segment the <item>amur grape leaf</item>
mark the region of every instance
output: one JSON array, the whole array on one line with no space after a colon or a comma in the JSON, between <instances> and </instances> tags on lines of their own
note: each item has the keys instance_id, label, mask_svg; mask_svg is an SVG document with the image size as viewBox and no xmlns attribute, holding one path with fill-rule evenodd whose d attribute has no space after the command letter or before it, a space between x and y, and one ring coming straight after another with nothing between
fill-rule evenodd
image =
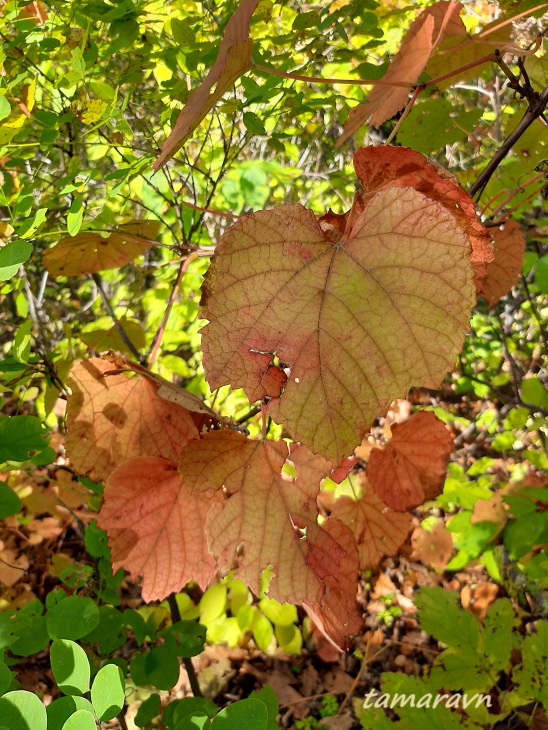
<instances>
[{"instance_id":1,"label":"amur grape leaf","mask_svg":"<svg viewBox=\"0 0 548 730\"><path fill-rule=\"evenodd\" d=\"M404 513L396 512L389 508L373 491L367 484L365 490L360 499L356 500L346 497L341 497L334 502L330 515L342 522L350 528L357 544L359 555L359 565L361 569L370 569L376 567L384 556L394 555L403 543L410 531L412 524L411 515Z\"/></svg>"},{"instance_id":2,"label":"amur grape leaf","mask_svg":"<svg viewBox=\"0 0 548 730\"><path fill-rule=\"evenodd\" d=\"M286 426L291 436L337 465L359 444L375 417L385 414L389 404L413 386L438 387L461 348L475 298L472 263L474 223L465 207L470 199L448 176L419 154L402 148L361 149L355 157L355 167L364 184L364 192L357 193L351 213L338 218L331 212L325 222L300 205L282 206L243 217L221 237L205 280L202 298L202 316L210 321L203 330L202 346L206 376L212 389L228 383L243 388L251 401L263 400L267 413ZM268 368L284 371L275 384L262 382Z\"/></svg>"},{"instance_id":3,"label":"amur grape leaf","mask_svg":"<svg viewBox=\"0 0 548 730\"><path fill-rule=\"evenodd\" d=\"M176 463L181 449L190 439L198 438L205 417L162 398L158 394L158 385L146 378L134 377L118 372L110 361L99 358L78 362L72 369L68 384L72 392L68 399L66 449L74 469L96 481L103 481L114 469L125 461L143 456L158 456Z\"/></svg>"},{"instance_id":4,"label":"amur grape leaf","mask_svg":"<svg viewBox=\"0 0 548 730\"><path fill-rule=\"evenodd\" d=\"M92 232L80 233L73 237L66 237L44 253L43 258L43 265L52 276L78 276L84 274L94 273L123 266L145 253L154 245L154 241L144 237L144 233L148 234L153 233L155 237L158 232L157 221L138 221L120 226L120 232L113 232L107 238ZM138 234L133 231L144 231Z\"/></svg>"},{"instance_id":5,"label":"amur grape leaf","mask_svg":"<svg viewBox=\"0 0 548 730\"><path fill-rule=\"evenodd\" d=\"M184 489L176 464L159 457L144 457L127 461L115 470L106 481L103 503L97 521L98 526L107 532L114 571L123 566L134 577L143 577L142 592L144 601L161 600L171 593L178 591L188 582L195 581L204 590L214 577L216 570L215 559L209 554L206 540L205 523L209 508L223 496L211 491L195 495Z\"/></svg>"},{"instance_id":6,"label":"amur grape leaf","mask_svg":"<svg viewBox=\"0 0 548 730\"><path fill-rule=\"evenodd\" d=\"M518 283L524 258L525 242L519 226L515 221L508 221L502 228L492 229L495 247L495 260L488 265L487 274L487 279L483 287L482 295L490 305L494 305Z\"/></svg>"},{"instance_id":7,"label":"amur grape leaf","mask_svg":"<svg viewBox=\"0 0 548 730\"><path fill-rule=\"evenodd\" d=\"M487 267L494 259L494 249L491 235L478 219L474 202L465 190L459 186L456 178L438 164L411 149L382 146L362 148L358 149L354 156L354 166L363 188L363 194L371 194L379 190L395 187L411 187L437 201L455 216L469 240L471 248L470 259L474 272L474 281L478 294L482 291L483 285L487 277Z\"/></svg>"},{"instance_id":8,"label":"amur grape leaf","mask_svg":"<svg viewBox=\"0 0 548 730\"><path fill-rule=\"evenodd\" d=\"M220 44L216 61L204 80L190 95L185 106L180 113L172 130L162 148L161 153L152 166L156 171L169 161L207 114L239 77L248 71L252 65L252 42L249 36L249 28L251 17L258 4L258 0L243 0L229 20ZM215 90L210 91L215 84Z\"/></svg>"},{"instance_id":9,"label":"amur grape leaf","mask_svg":"<svg viewBox=\"0 0 548 730\"><path fill-rule=\"evenodd\" d=\"M318 510L316 502L320 480L330 471L330 464L301 445L292 445L291 454L287 442L253 441L234 431L225 430L208 433L197 442L189 443L182 452L179 465L183 487L190 493L197 496L222 486L227 500L213 504L207 518L206 528L210 552L216 557L221 570L230 570L237 563L236 573L255 593L259 592L260 573L270 566L274 576L269 586L269 597L282 602L301 603L311 610L336 642L344 644L344 637L354 631L355 617L350 610L337 616L333 609L333 601L350 606L355 600L357 585L357 571L347 549L325 529L317 524ZM281 472L288 459L295 466L295 480Z\"/></svg>"},{"instance_id":10,"label":"amur grape leaf","mask_svg":"<svg viewBox=\"0 0 548 730\"><path fill-rule=\"evenodd\" d=\"M459 16L462 5L458 2L438 2L422 12L410 27L398 52L395 56L382 80L386 82L400 83L407 82L409 87L380 85L373 88L366 101L350 111L343 133L337 141L336 146L340 146L348 139L364 124L370 124L377 128L405 107L411 88L415 85L426 66L433 51L445 38L459 32L462 25Z\"/></svg>"},{"instance_id":11,"label":"amur grape leaf","mask_svg":"<svg viewBox=\"0 0 548 730\"><path fill-rule=\"evenodd\" d=\"M453 447L453 439L443 423L433 413L424 411L415 414L406 422L392 426L392 437L385 450L375 449L371 452L367 466L367 474L369 482L383 502L395 511L405 512L438 495L442 489L446 473L448 460Z\"/></svg>"}]
</instances>

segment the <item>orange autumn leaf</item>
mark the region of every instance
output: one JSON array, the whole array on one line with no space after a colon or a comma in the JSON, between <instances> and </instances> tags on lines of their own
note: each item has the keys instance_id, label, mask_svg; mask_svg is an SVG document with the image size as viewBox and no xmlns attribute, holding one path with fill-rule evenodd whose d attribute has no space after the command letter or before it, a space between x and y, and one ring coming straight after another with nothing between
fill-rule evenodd
<instances>
[{"instance_id":1,"label":"orange autumn leaf","mask_svg":"<svg viewBox=\"0 0 548 730\"><path fill-rule=\"evenodd\" d=\"M196 496L222 487L227 499L212 505L207 518L206 528L209 550L215 557L221 570L227 571L236 567L236 573L255 593L259 593L259 576L270 565L274 576L269 586L269 597L282 602L305 604L307 608L324 617L324 625L334 627L334 619L331 614L332 604L323 602L327 591L341 603L352 603L355 598L356 583L349 580L353 562L344 563L349 553L328 531L317 524L318 510L316 502L320 481L330 471L330 465L321 457L314 455L303 445L292 445L291 453L286 442L253 441L236 432L225 430L206 434L197 442L189 443L181 454L179 469L183 486L188 493ZM333 631L337 638L350 632L351 617L340 617L343 624ZM296 476L294 480L281 472L288 460L294 465Z\"/></svg>"},{"instance_id":2,"label":"orange autumn leaf","mask_svg":"<svg viewBox=\"0 0 548 730\"><path fill-rule=\"evenodd\" d=\"M363 195L372 194L379 190L392 187L411 187L439 202L454 215L469 240L471 248L470 259L474 272L474 281L478 294L482 291L487 276L488 267L494 259L494 249L491 234L479 221L473 200L458 183L456 178L435 162L410 149L384 146L361 148L354 154L354 166L363 188Z\"/></svg>"},{"instance_id":3,"label":"orange autumn leaf","mask_svg":"<svg viewBox=\"0 0 548 730\"><path fill-rule=\"evenodd\" d=\"M371 452L367 467L367 477L372 487L385 504L395 511L404 512L413 508L438 495L443 487L449 457L453 447L453 439L444 424L432 413L423 411L415 414L406 422L392 426L392 437L385 450L375 449Z\"/></svg>"},{"instance_id":4,"label":"orange autumn leaf","mask_svg":"<svg viewBox=\"0 0 548 730\"><path fill-rule=\"evenodd\" d=\"M198 438L200 423L204 418L158 396L158 386L146 378L130 377L123 373L109 374L116 370L112 363L99 358L78 362L72 369L68 384L72 392L68 399L66 449L72 465L76 471L98 481L105 480L114 469L125 461L143 456L159 456L176 463L180 450L190 439Z\"/></svg>"},{"instance_id":5,"label":"orange autumn leaf","mask_svg":"<svg viewBox=\"0 0 548 730\"><path fill-rule=\"evenodd\" d=\"M205 279L202 297L202 316L210 321L201 331L205 373L212 390L226 384L243 388L250 401L264 400L266 412L277 422L285 425L291 436L338 465L359 444L376 416L384 415L391 401L405 396L412 385L437 388L460 351L475 298L470 237L471 221L453 205L463 197L454 183L442 176L419 153L410 153L421 161L429 182L423 189L418 167L402 186L391 178L358 195L342 229L331 213L327 226L322 227L323 218L299 205L282 206L243 217L222 236ZM285 373L288 381L275 388L263 382L265 359ZM374 148L380 166L384 158L388 172L393 162L411 152L402 148ZM355 164L365 161L359 152Z\"/></svg>"},{"instance_id":6,"label":"orange autumn leaf","mask_svg":"<svg viewBox=\"0 0 548 730\"><path fill-rule=\"evenodd\" d=\"M413 557L427 565L442 569L445 567L451 558L453 551L453 542L452 537L442 520L439 520L431 530L427 531L421 526L417 526L413 533L411 540L411 544L413 549Z\"/></svg>"},{"instance_id":7,"label":"orange autumn leaf","mask_svg":"<svg viewBox=\"0 0 548 730\"><path fill-rule=\"evenodd\" d=\"M359 564L358 551L354 537L350 529L339 520L330 517L322 524L322 528L343 548L346 553L341 562L339 576L335 578L329 575L325 577L326 591L319 604L314 606L304 602L303 606L323 635L337 647L347 650L351 647L350 639L359 633L362 623L361 617L357 609L356 598L358 590L358 580Z\"/></svg>"},{"instance_id":8,"label":"orange autumn leaf","mask_svg":"<svg viewBox=\"0 0 548 730\"><path fill-rule=\"evenodd\" d=\"M127 232L113 232L107 238L95 233L79 233L73 237L67 237L63 239L43 254L43 265L52 276L76 276L93 273L124 266L149 250L154 245L154 241L135 235L128 230ZM149 227L149 231L157 230L155 222L141 221L128 226L140 227L150 222L155 228Z\"/></svg>"},{"instance_id":9,"label":"orange autumn leaf","mask_svg":"<svg viewBox=\"0 0 548 730\"><path fill-rule=\"evenodd\" d=\"M187 582L194 581L204 590L216 573L215 561L208 551L205 530L206 516L212 504L221 497L210 493L191 495L184 489L176 465L159 457L143 457L125 462L110 475L106 482L103 502L97 521L98 526L107 532L114 571L121 567L130 572L132 578L143 577L142 594L145 601L162 600L171 593L180 591Z\"/></svg>"},{"instance_id":10,"label":"orange autumn leaf","mask_svg":"<svg viewBox=\"0 0 548 730\"><path fill-rule=\"evenodd\" d=\"M445 38L459 31L462 24L459 15L462 5L458 2L438 2L422 12L410 27L397 54L396 54L383 78L383 82L407 82L409 87L378 85L370 92L366 102L352 109L344 126L344 132L337 141L336 147L340 146L363 125L368 123L377 128L405 107L411 88L415 85L426 66L433 51Z\"/></svg>"},{"instance_id":11,"label":"orange autumn leaf","mask_svg":"<svg viewBox=\"0 0 548 730\"><path fill-rule=\"evenodd\" d=\"M219 47L217 58L205 79L190 95L163 147L159 156L153 164L153 169L157 170L167 163L181 147L189 136L236 80L252 67L252 42L248 35L251 17L258 4L258 0L243 0L229 20ZM215 90L211 92L212 88L216 83Z\"/></svg>"},{"instance_id":12,"label":"orange autumn leaf","mask_svg":"<svg viewBox=\"0 0 548 730\"><path fill-rule=\"evenodd\" d=\"M487 279L483 287L482 296L486 299L490 306L494 306L502 297L509 293L512 288L518 284L525 252L525 242L519 226L515 221L508 221L503 227L491 230L493 234L495 247L495 260L489 264L487 270Z\"/></svg>"},{"instance_id":13,"label":"orange autumn leaf","mask_svg":"<svg viewBox=\"0 0 548 730\"><path fill-rule=\"evenodd\" d=\"M350 528L357 544L359 553L359 564L361 569L371 569L376 567L384 556L390 556L395 554L405 540L411 528L412 520L409 514L393 511L375 494L368 484L362 497L357 500L346 497L341 497L335 501L331 511L331 516L342 522Z\"/></svg>"}]
</instances>

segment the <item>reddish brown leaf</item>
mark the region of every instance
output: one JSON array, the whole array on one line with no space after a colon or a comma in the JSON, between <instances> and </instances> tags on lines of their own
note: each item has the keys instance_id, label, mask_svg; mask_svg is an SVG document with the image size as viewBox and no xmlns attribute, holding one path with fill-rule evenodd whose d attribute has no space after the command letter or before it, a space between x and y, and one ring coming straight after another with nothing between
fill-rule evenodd
<instances>
[{"instance_id":1,"label":"reddish brown leaf","mask_svg":"<svg viewBox=\"0 0 548 730\"><path fill-rule=\"evenodd\" d=\"M375 417L384 414L392 401L406 395L411 385L437 388L461 348L474 300L468 217L457 211L453 202L463 201L466 194L439 174L421 155L410 153L420 159L429 183L420 191L413 186L423 184L418 165L403 183L385 178L375 187L358 196L342 234L340 224L331 220L324 231L321 220L300 205L284 206L243 217L222 236L205 279L202 315L210 321L203 330L202 346L206 376L212 389L227 384L243 388L251 401L271 398L265 409L276 421L285 425L292 436L338 465L358 445ZM257 353L277 359L288 378L278 399L263 383ZM375 158L380 166L384 155L389 170L393 160L411 151L400 148L375 148ZM357 155L356 168L364 157ZM446 188L450 199L442 197Z\"/></svg>"},{"instance_id":2,"label":"reddish brown leaf","mask_svg":"<svg viewBox=\"0 0 548 730\"><path fill-rule=\"evenodd\" d=\"M340 521L331 517L323 523L322 527L345 551L345 555L340 564L340 572L337 578L328 575L325 579L326 591L318 606L304 604L305 609L324 636L337 646L347 650L351 647L351 639L360 632L362 624L362 619L357 609L356 598L358 590L358 573L359 569L358 552L355 539L349 528Z\"/></svg>"},{"instance_id":3,"label":"reddish brown leaf","mask_svg":"<svg viewBox=\"0 0 548 730\"><path fill-rule=\"evenodd\" d=\"M142 594L145 601L162 600L172 592L180 591L187 582L196 581L204 590L214 576L216 570L215 561L208 551L205 532L206 517L211 505L223 497L211 491L192 496L184 487L176 465L159 457L143 457L125 462L112 473L106 482L103 502L97 521L98 526L106 530L112 555L113 569L123 568L131 573L132 578L143 577Z\"/></svg>"},{"instance_id":4,"label":"reddish brown leaf","mask_svg":"<svg viewBox=\"0 0 548 730\"><path fill-rule=\"evenodd\" d=\"M348 582L353 563L346 548L317 523L318 512L316 502L320 481L331 467L322 457L314 456L305 446L294 446L291 455L286 442L252 441L240 434L226 430L207 434L198 442L190 443L181 454L179 468L184 488L194 495L222 486L229 499L211 506L206 526L209 548L223 571L232 569L237 563L237 574L257 594L259 590L259 575L266 567L272 566L274 576L269 588L269 596L281 602L301 603L320 614L340 640L339 630L345 632L343 624L354 625L351 615L340 617L341 626L336 630L334 617L330 618L331 600L343 601L356 586ZM282 474L282 468L289 459L297 470L295 480Z\"/></svg>"},{"instance_id":5,"label":"reddish brown leaf","mask_svg":"<svg viewBox=\"0 0 548 730\"><path fill-rule=\"evenodd\" d=\"M161 153L153 165L153 169L157 170L169 161L193 131L236 80L252 67L252 42L248 35L251 17L258 4L258 0L243 0L227 24L224 35L220 43L217 59L204 80L190 95L162 149ZM215 90L211 92L212 87L216 84Z\"/></svg>"},{"instance_id":6,"label":"reddish brown leaf","mask_svg":"<svg viewBox=\"0 0 548 730\"><path fill-rule=\"evenodd\" d=\"M358 501L345 496L335 501L331 514L350 528L358 546L359 556L359 564L361 569L371 569L376 567L384 556L394 555L405 540L411 528L412 520L409 514L392 511L375 493L367 484L364 494Z\"/></svg>"},{"instance_id":7,"label":"reddish brown leaf","mask_svg":"<svg viewBox=\"0 0 548 730\"><path fill-rule=\"evenodd\" d=\"M519 226L515 221L508 221L502 228L492 229L495 246L495 259L488 265L487 274L487 279L483 287L482 295L486 300L492 307L518 283L524 258L525 242Z\"/></svg>"},{"instance_id":8,"label":"reddish brown leaf","mask_svg":"<svg viewBox=\"0 0 548 730\"><path fill-rule=\"evenodd\" d=\"M373 449L368 462L367 473L370 484L382 500L390 507L399 512L405 512L438 495L443 487L449 456L453 447L453 439L443 423L433 413L424 411L416 414L403 424L397 424L392 427L392 437L385 450Z\"/></svg>"},{"instance_id":9,"label":"reddish brown leaf","mask_svg":"<svg viewBox=\"0 0 548 730\"><path fill-rule=\"evenodd\" d=\"M418 526L414 531L411 539L411 543L413 548L413 557L427 564L443 570L451 558L453 550L453 542L452 537L442 521L440 519L432 530L426 531L422 526Z\"/></svg>"},{"instance_id":10,"label":"reddish brown leaf","mask_svg":"<svg viewBox=\"0 0 548 730\"><path fill-rule=\"evenodd\" d=\"M400 49L392 61L382 81L389 82L409 82L409 88L397 86L376 86L370 93L365 104L361 104L350 111L343 133L336 143L337 147L353 135L362 125L367 124L378 127L393 116L405 106L412 86L416 84L434 49L447 37L459 32L462 25L459 16L461 6L459 2L438 2L421 13L408 30Z\"/></svg>"},{"instance_id":11,"label":"reddish brown leaf","mask_svg":"<svg viewBox=\"0 0 548 730\"><path fill-rule=\"evenodd\" d=\"M107 375L115 370L112 363L99 358L76 363L67 382L73 394L68 398L66 450L72 465L77 472L87 475L95 481L102 481L118 466L128 460L144 456L159 456L176 463L181 449L191 439L199 437L199 429L191 413L177 404L166 401L157 394L158 387L148 380L138 377L130 377L122 373Z\"/></svg>"},{"instance_id":12,"label":"reddish brown leaf","mask_svg":"<svg viewBox=\"0 0 548 730\"><path fill-rule=\"evenodd\" d=\"M384 146L361 148L354 154L354 164L356 172L362 183L364 196L383 189L395 187L411 187L442 204L457 220L469 240L471 248L470 261L473 267L476 291L480 293L487 277L487 268L494 258L494 250L490 233L480 223L473 200L458 184L455 178L442 167L419 153L409 149Z\"/></svg>"},{"instance_id":13,"label":"reddish brown leaf","mask_svg":"<svg viewBox=\"0 0 548 730\"><path fill-rule=\"evenodd\" d=\"M43 254L43 265L52 276L77 276L121 267L148 251L153 245L153 241L129 233L113 233L105 238L95 233L87 232L64 238ZM141 226L147 222L136 223L131 226Z\"/></svg>"}]
</instances>

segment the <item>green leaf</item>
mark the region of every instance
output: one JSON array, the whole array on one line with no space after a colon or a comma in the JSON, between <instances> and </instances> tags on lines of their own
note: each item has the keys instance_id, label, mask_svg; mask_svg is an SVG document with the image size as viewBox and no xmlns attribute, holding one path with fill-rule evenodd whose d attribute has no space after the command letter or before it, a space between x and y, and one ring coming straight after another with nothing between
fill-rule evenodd
<instances>
[{"instance_id":1,"label":"green leaf","mask_svg":"<svg viewBox=\"0 0 548 730\"><path fill-rule=\"evenodd\" d=\"M298 619L296 606L287 603L281 604L276 600L264 598L259 603L259 608L263 613L273 624L278 625L285 626L296 623Z\"/></svg>"},{"instance_id":2,"label":"green leaf","mask_svg":"<svg viewBox=\"0 0 548 730\"><path fill-rule=\"evenodd\" d=\"M90 666L88 658L84 650L75 642L68 640L57 640L52 643L50 651L51 668L55 679L61 691L67 695L75 695L82 694L88 691L90 678Z\"/></svg>"},{"instance_id":3,"label":"green leaf","mask_svg":"<svg viewBox=\"0 0 548 730\"><path fill-rule=\"evenodd\" d=\"M270 686L266 685L261 690L255 691L250 695L249 699L258 699L264 703L267 709L268 715L268 719L267 730L278 730L279 726L276 719L279 709L278 699L276 694Z\"/></svg>"},{"instance_id":4,"label":"green leaf","mask_svg":"<svg viewBox=\"0 0 548 730\"><path fill-rule=\"evenodd\" d=\"M472 614L458 606L458 593L450 591L446 591L439 587L420 588L415 595L414 601L419 611L419 622L422 629L442 643L454 648L464 649L475 653L479 642L479 628L477 620Z\"/></svg>"},{"instance_id":5,"label":"green leaf","mask_svg":"<svg viewBox=\"0 0 548 730\"><path fill-rule=\"evenodd\" d=\"M548 294L548 255L546 255L537 260L535 271L535 284L543 294Z\"/></svg>"},{"instance_id":6,"label":"green leaf","mask_svg":"<svg viewBox=\"0 0 548 730\"><path fill-rule=\"evenodd\" d=\"M123 625L123 616L121 612L112 606L101 606L99 609L99 623L91 632L82 637L82 640L87 643L100 643L109 639L115 638L119 635Z\"/></svg>"},{"instance_id":7,"label":"green leaf","mask_svg":"<svg viewBox=\"0 0 548 730\"><path fill-rule=\"evenodd\" d=\"M521 387L523 402L533 406L537 406L544 409L548 409L548 389L546 389L537 376L533 376L533 377L522 380Z\"/></svg>"},{"instance_id":8,"label":"green leaf","mask_svg":"<svg viewBox=\"0 0 548 730\"><path fill-rule=\"evenodd\" d=\"M11 112L11 108L10 104L4 95L0 95L0 120L7 118Z\"/></svg>"},{"instance_id":9,"label":"green leaf","mask_svg":"<svg viewBox=\"0 0 548 730\"><path fill-rule=\"evenodd\" d=\"M16 493L4 482L0 482L0 519L4 519L17 513L21 510L22 504Z\"/></svg>"},{"instance_id":10,"label":"green leaf","mask_svg":"<svg viewBox=\"0 0 548 730\"><path fill-rule=\"evenodd\" d=\"M76 236L80 230L83 220L84 212L83 199L80 197L75 197L70 206L67 216L67 229L70 236Z\"/></svg>"},{"instance_id":11,"label":"green leaf","mask_svg":"<svg viewBox=\"0 0 548 730\"><path fill-rule=\"evenodd\" d=\"M269 718L267 708L264 702L257 699L246 699L234 703L221 711L214 719L211 725L211 730L267 730Z\"/></svg>"},{"instance_id":12,"label":"green leaf","mask_svg":"<svg viewBox=\"0 0 548 730\"><path fill-rule=\"evenodd\" d=\"M99 624L99 609L92 599L75 596L69 596L51 608L47 615L47 628L51 639L65 639L78 640L90 633Z\"/></svg>"},{"instance_id":13,"label":"green leaf","mask_svg":"<svg viewBox=\"0 0 548 730\"><path fill-rule=\"evenodd\" d=\"M47 446L44 437L46 433L39 418L31 416L12 416L0 421L0 463L7 461L26 461L29 457L29 453L44 450Z\"/></svg>"},{"instance_id":14,"label":"green leaf","mask_svg":"<svg viewBox=\"0 0 548 730\"><path fill-rule=\"evenodd\" d=\"M25 363L27 362L30 354L31 344L31 332L32 324L31 320L27 320L19 327L14 337L13 350L13 356L17 361Z\"/></svg>"},{"instance_id":15,"label":"green leaf","mask_svg":"<svg viewBox=\"0 0 548 730\"><path fill-rule=\"evenodd\" d=\"M66 721L61 730L97 730L97 728L94 715L86 709L80 709Z\"/></svg>"},{"instance_id":16,"label":"green leaf","mask_svg":"<svg viewBox=\"0 0 548 730\"><path fill-rule=\"evenodd\" d=\"M33 250L32 244L22 240L17 240L3 247L0 248L0 281L7 281L16 275L20 266L28 260Z\"/></svg>"},{"instance_id":17,"label":"green leaf","mask_svg":"<svg viewBox=\"0 0 548 730\"><path fill-rule=\"evenodd\" d=\"M524 638L521 647L522 665L515 668L513 672L513 680L520 685L520 692L527 697L540 701L544 706L545 710L548 710L548 683L546 679L546 669L548 665L548 621L542 620L537 623L537 633Z\"/></svg>"},{"instance_id":18,"label":"green leaf","mask_svg":"<svg viewBox=\"0 0 548 730\"><path fill-rule=\"evenodd\" d=\"M132 680L139 686L144 686L151 685L160 690L169 690L176 684L179 676L180 667L178 659L172 648L167 646L158 646L152 648L149 652L138 655L132 662L130 672Z\"/></svg>"},{"instance_id":19,"label":"green leaf","mask_svg":"<svg viewBox=\"0 0 548 730\"><path fill-rule=\"evenodd\" d=\"M544 529L544 520L542 514L534 512L510 522L505 529L503 537L504 544L512 560L516 560L524 556L533 548Z\"/></svg>"},{"instance_id":20,"label":"green leaf","mask_svg":"<svg viewBox=\"0 0 548 730\"><path fill-rule=\"evenodd\" d=\"M38 697L30 692L22 690L16 690L5 694L0 699L0 716L2 722L8 726L10 730L46 730L47 723L46 708Z\"/></svg>"},{"instance_id":21,"label":"green leaf","mask_svg":"<svg viewBox=\"0 0 548 730\"><path fill-rule=\"evenodd\" d=\"M495 601L490 607L483 623L483 632L484 650L494 670L498 672L506 669L510 662L512 647L512 629L514 618L514 613L511 601L506 598Z\"/></svg>"},{"instance_id":22,"label":"green leaf","mask_svg":"<svg viewBox=\"0 0 548 730\"><path fill-rule=\"evenodd\" d=\"M207 627L194 621L179 621L171 626L166 633L166 641L171 643L177 656L188 658L195 656L203 652L206 638Z\"/></svg>"},{"instance_id":23,"label":"green leaf","mask_svg":"<svg viewBox=\"0 0 548 730\"><path fill-rule=\"evenodd\" d=\"M292 29L298 31L303 30L309 28L315 28L320 24L321 20L319 13L317 11L311 10L312 11L299 12L295 18L292 25Z\"/></svg>"},{"instance_id":24,"label":"green leaf","mask_svg":"<svg viewBox=\"0 0 548 730\"><path fill-rule=\"evenodd\" d=\"M87 699L77 696L68 696L57 699L46 707L47 717L47 730L62 730L65 723L77 710L86 710L93 712L92 704Z\"/></svg>"},{"instance_id":25,"label":"green leaf","mask_svg":"<svg viewBox=\"0 0 548 730\"><path fill-rule=\"evenodd\" d=\"M0 695L4 694L9 688L12 682L12 679L14 675L9 668L5 663L0 661Z\"/></svg>"},{"instance_id":26,"label":"green leaf","mask_svg":"<svg viewBox=\"0 0 548 730\"><path fill-rule=\"evenodd\" d=\"M25 606L20 610L16 612L14 620L12 622L12 628L15 639L10 647L10 651L17 656L28 656L38 653L48 646L50 640L46 626L46 617L42 615L44 609L43 605L39 600L35 600Z\"/></svg>"},{"instance_id":27,"label":"green leaf","mask_svg":"<svg viewBox=\"0 0 548 730\"><path fill-rule=\"evenodd\" d=\"M180 47L181 49L194 47L196 42L196 37L193 29L187 19L171 18L171 28L174 39Z\"/></svg>"},{"instance_id":28,"label":"green leaf","mask_svg":"<svg viewBox=\"0 0 548 730\"><path fill-rule=\"evenodd\" d=\"M91 688L91 701L96 714L99 720L106 722L112 719L121 712L124 705L125 695L125 684L124 677L121 670L117 665L112 664L108 664L98 671Z\"/></svg>"},{"instance_id":29,"label":"green leaf","mask_svg":"<svg viewBox=\"0 0 548 730\"><path fill-rule=\"evenodd\" d=\"M142 702L134 719L134 723L139 727L143 727L150 723L155 718L158 716L161 704L161 699L159 694L153 693L146 700Z\"/></svg>"},{"instance_id":30,"label":"green leaf","mask_svg":"<svg viewBox=\"0 0 548 730\"><path fill-rule=\"evenodd\" d=\"M266 616L259 614L256 619L252 631L254 640L260 650L264 653L266 653L272 641L274 634L273 626Z\"/></svg>"},{"instance_id":31,"label":"green leaf","mask_svg":"<svg viewBox=\"0 0 548 730\"><path fill-rule=\"evenodd\" d=\"M252 112L245 112L243 115L243 121L245 126L247 130L253 134L260 135L265 135L266 131L264 125L262 121L258 116L258 115Z\"/></svg>"},{"instance_id":32,"label":"green leaf","mask_svg":"<svg viewBox=\"0 0 548 730\"><path fill-rule=\"evenodd\" d=\"M48 208L39 208L33 218L26 221L17 229L17 232L20 237L24 239L32 237L38 229L46 220Z\"/></svg>"}]
</instances>

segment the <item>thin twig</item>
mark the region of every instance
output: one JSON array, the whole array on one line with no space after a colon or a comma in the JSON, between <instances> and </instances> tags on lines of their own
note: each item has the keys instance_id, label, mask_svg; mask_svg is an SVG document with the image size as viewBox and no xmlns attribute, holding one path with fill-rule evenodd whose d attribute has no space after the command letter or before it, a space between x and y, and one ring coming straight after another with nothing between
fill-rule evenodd
<instances>
[{"instance_id":1,"label":"thin twig","mask_svg":"<svg viewBox=\"0 0 548 730\"><path fill-rule=\"evenodd\" d=\"M203 694L200 688L197 675L191 659L183 657L183 663L187 673L192 692L195 697L203 697ZM175 594L171 593L167 599L170 610L172 623L177 623L182 620Z\"/></svg>"},{"instance_id":2,"label":"thin twig","mask_svg":"<svg viewBox=\"0 0 548 730\"><path fill-rule=\"evenodd\" d=\"M128 336L120 322L116 316L108 298L103 288L103 283L102 279L98 274L94 273L92 277L96 285L106 310L113 321L122 339L130 351L137 361L141 362L141 356Z\"/></svg>"}]
</instances>

